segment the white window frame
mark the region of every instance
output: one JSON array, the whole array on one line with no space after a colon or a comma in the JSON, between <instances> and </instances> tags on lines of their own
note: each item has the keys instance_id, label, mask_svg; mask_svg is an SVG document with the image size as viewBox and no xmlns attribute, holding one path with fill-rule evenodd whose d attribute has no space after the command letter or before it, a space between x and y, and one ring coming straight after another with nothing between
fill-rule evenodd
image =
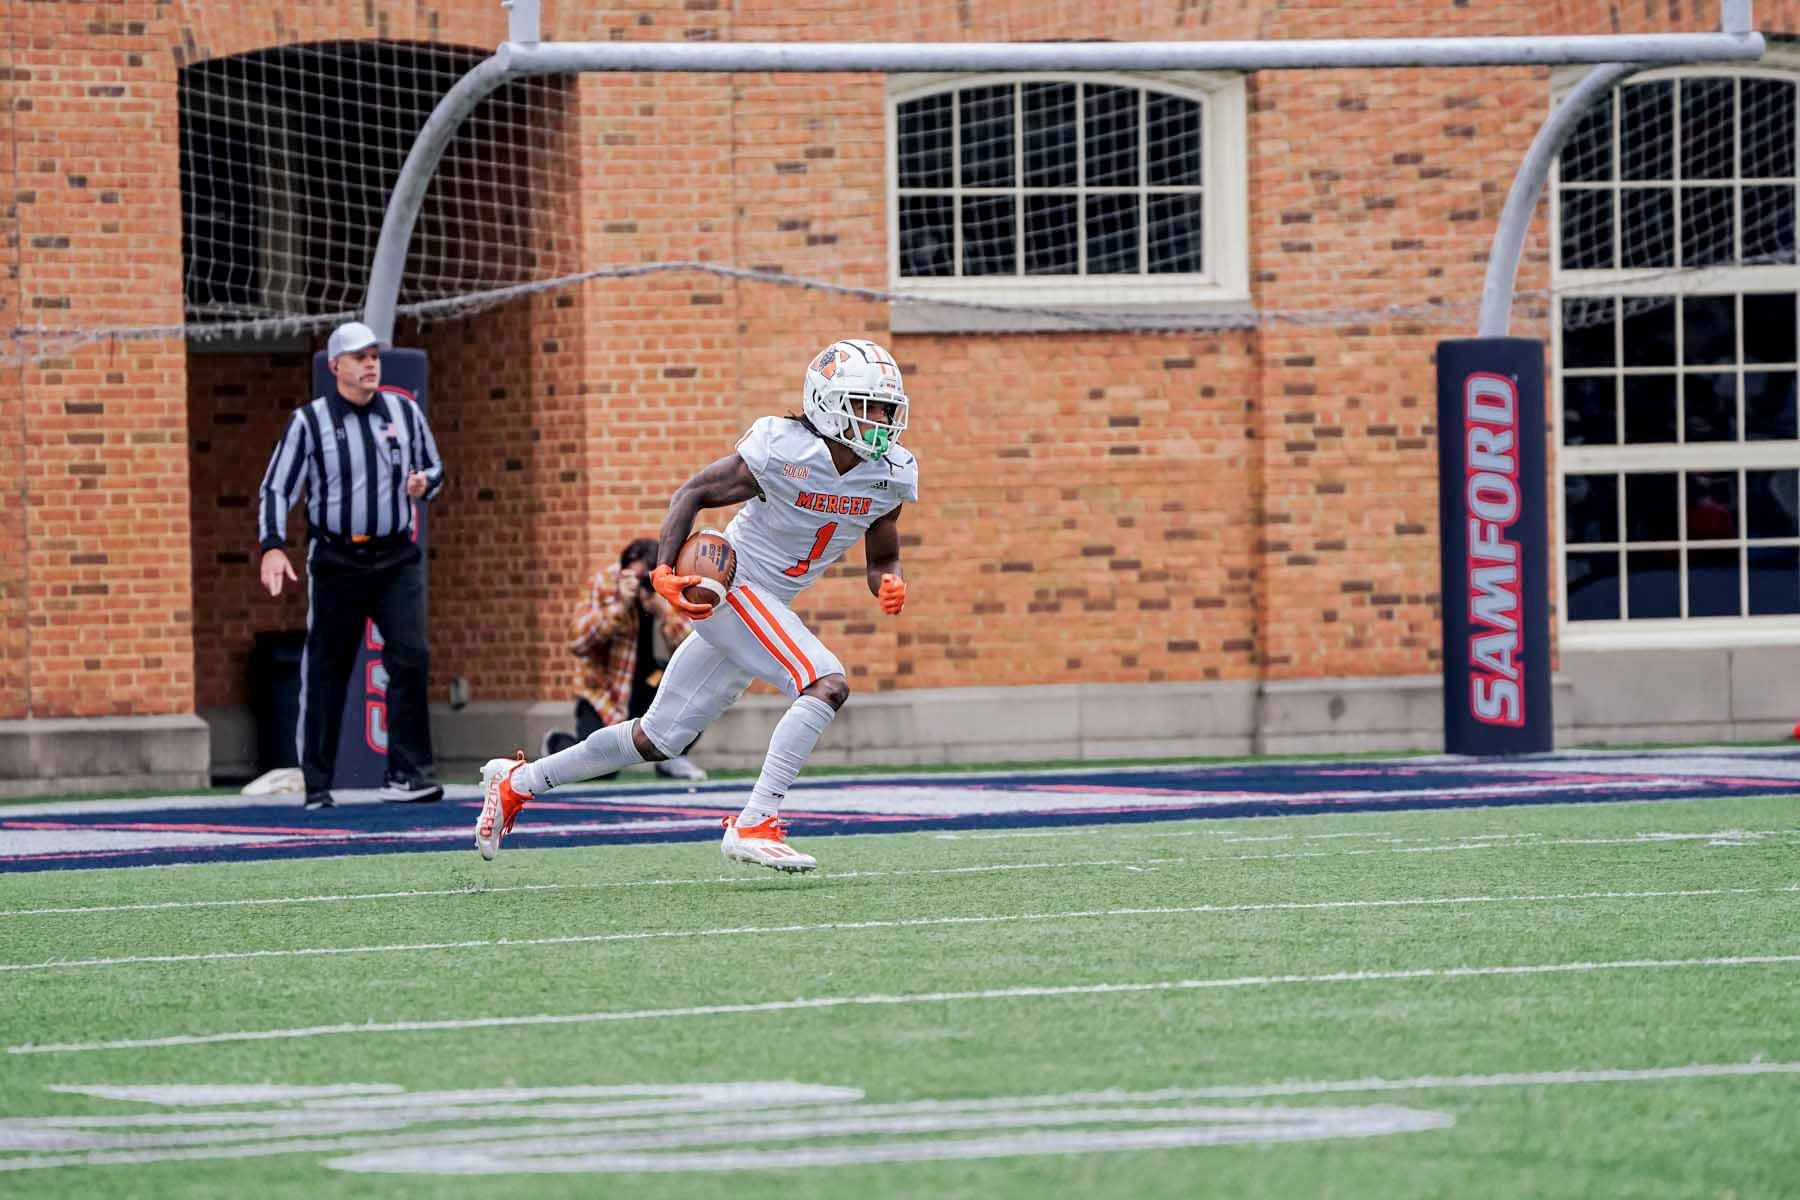
<instances>
[{"instance_id":1,"label":"white window frame","mask_svg":"<svg viewBox=\"0 0 1800 1200\"><path fill-rule=\"evenodd\" d=\"M1110 310L1127 317L1133 309L1165 317L1183 313L1201 317L1249 311L1248 184L1245 77L1240 74L1201 72L1013 72L1005 73L890 75L885 112L888 268L891 291L903 301L945 301L1013 308ZM898 160L898 109L903 103L964 87L1035 82L1100 84L1161 92L1202 102L1202 170L1204 274L902 278L900 271ZM965 309L960 316L952 308L938 310L938 327L992 328L992 323ZM960 172L947 193L961 198Z\"/></svg>"},{"instance_id":2,"label":"white window frame","mask_svg":"<svg viewBox=\"0 0 1800 1200\"><path fill-rule=\"evenodd\" d=\"M1674 304L1689 296L1800 291L1800 264L1688 269L1562 270L1560 259L1561 200L1560 163L1550 188L1549 237L1552 260L1550 419L1556 452L1550 499L1559 642L1564 651L1746 647L1800 644L1800 614L1571 621L1568 614L1566 520L1563 479L1570 474L1679 473L1800 468L1800 444L1781 442L1755 442L1585 446L1563 446L1563 348L1561 302L1583 296L1668 295ZM1623 86L1676 78L1772 78L1800 86L1800 46L1771 44L1765 58L1752 67L1719 66L1648 71L1630 77ZM1552 78L1553 101L1558 102L1585 76L1586 67L1558 68ZM1682 521L1682 549L1721 549L1744 543L1695 543L1685 541L1685 516ZM1685 608L1687 583L1684 571L1679 585ZM1740 526L1745 522L1740 494ZM1622 573L1619 588L1628 586Z\"/></svg>"}]
</instances>

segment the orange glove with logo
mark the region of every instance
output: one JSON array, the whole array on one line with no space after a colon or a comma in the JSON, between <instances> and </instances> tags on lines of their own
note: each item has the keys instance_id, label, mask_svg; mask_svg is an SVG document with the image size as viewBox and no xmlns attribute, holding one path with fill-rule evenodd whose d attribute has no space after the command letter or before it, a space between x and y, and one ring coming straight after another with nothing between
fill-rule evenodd
<instances>
[{"instance_id":1,"label":"orange glove with logo","mask_svg":"<svg viewBox=\"0 0 1800 1200\"><path fill-rule=\"evenodd\" d=\"M881 580L877 598L883 612L891 616L900 614L906 601L907 586L903 578L895 574L886 573L881 576Z\"/></svg>"},{"instance_id":2,"label":"orange glove with logo","mask_svg":"<svg viewBox=\"0 0 1800 1200\"><path fill-rule=\"evenodd\" d=\"M668 564L659 564L651 572L649 578L654 590L679 612L693 620L700 620L709 617L713 611L713 605L694 603L682 595L685 588L701 582L701 576L677 576Z\"/></svg>"}]
</instances>

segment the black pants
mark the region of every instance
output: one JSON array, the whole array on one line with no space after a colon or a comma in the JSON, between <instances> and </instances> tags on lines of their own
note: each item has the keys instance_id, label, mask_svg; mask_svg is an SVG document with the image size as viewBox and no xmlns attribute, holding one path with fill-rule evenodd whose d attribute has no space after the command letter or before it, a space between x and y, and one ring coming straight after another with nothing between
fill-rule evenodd
<instances>
[{"instance_id":1,"label":"black pants","mask_svg":"<svg viewBox=\"0 0 1800 1200\"><path fill-rule=\"evenodd\" d=\"M368 621L373 620L383 636L382 663L387 673L388 775L406 777L429 768L433 763L427 702L428 655L425 639L425 598L421 551L411 542L342 544L314 538L308 556L310 601L303 673L300 760L307 793L329 790L334 772L346 694Z\"/></svg>"}]
</instances>

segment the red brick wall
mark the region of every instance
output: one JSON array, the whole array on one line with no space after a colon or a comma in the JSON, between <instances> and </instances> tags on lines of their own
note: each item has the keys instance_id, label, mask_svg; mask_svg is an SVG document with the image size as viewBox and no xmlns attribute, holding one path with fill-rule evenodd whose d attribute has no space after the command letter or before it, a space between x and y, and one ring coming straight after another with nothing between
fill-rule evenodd
<instances>
[{"instance_id":1,"label":"red brick wall","mask_svg":"<svg viewBox=\"0 0 1800 1200\"><path fill-rule=\"evenodd\" d=\"M0 719L26 710L28 662L27 530L22 475L25 455L22 437L23 398L18 369L13 364L24 348L14 332L22 324L17 287L0 287L0 320L9 334L0 344L6 362L0 365ZM0 240L16 264L19 251L16 188L0 188ZM0 101L9 115L19 96L20 81L11 65L0 67ZM0 122L0 162L13 162L15 144L10 121Z\"/></svg>"},{"instance_id":2,"label":"red brick wall","mask_svg":"<svg viewBox=\"0 0 1800 1200\"><path fill-rule=\"evenodd\" d=\"M1473 332L1491 239L1514 167L1549 106L1542 71L1265 73L1252 84L1250 145L1268 150L1252 154L1252 265L1259 307L1265 312L1258 422L1264 494L1257 564L1264 584L1263 649L1269 678L1426 673L1439 662L1434 343ZM1547 286L1547 254L1539 222L1518 282L1521 291ZM1368 319L1319 327L1278 315L1320 308L1368 311ZM1380 309L1394 303L1443 305L1406 322L1380 318ZM1314 146L1318 129L1330 129L1334 154L1296 152Z\"/></svg>"},{"instance_id":3,"label":"red brick wall","mask_svg":"<svg viewBox=\"0 0 1800 1200\"><path fill-rule=\"evenodd\" d=\"M15 453L6 505L9 531L24 526L23 544L8 545L8 661L17 664L21 618L30 639L23 688L15 667L0 698L0 717L191 712L194 694L183 351L177 336L90 344L66 331L126 324L171 325L181 321L180 192L174 148L175 79L167 51L174 37L161 5L96 3L78 6L34 5L11 13L11 123L16 134L10 195L18 322L34 358L14 373L0 418Z\"/></svg>"},{"instance_id":4,"label":"red brick wall","mask_svg":"<svg viewBox=\"0 0 1800 1200\"><path fill-rule=\"evenodd\" d=\"M891 336L885 305L827 291L756 284L698 270L591 282L400 333L431 354L434 424L451 482L432 515L433 694L461 674L479 699L562 698L572 681L563 633L588 571L658 524L670 491L760 415L796 407L801 366L828 339L863 334L891 344L916 402L907 440L923 460L923 499L901 524L914 599L900 622L879 617L854 557L806 596L801 607L865 688L1410 674L1435 670L1437 578L1432 344L1470 331L1494 223L1515 166L1550 103L1545 71L1266 72L1249 80L1250 224L1254 333ZM168 712L243 702L251 632L303 622L302 594L271 601L254 581L254 491L280 421L308 389L305 357L189 355L170 337L65 346L0 379L0 717L33 713ZM20 285L0 298L11 326L175 325L181 321L175 63L294 42L367 36L491 46L506 24L492 0L179 6L134 2L23 6L11 89L21 169L0 219L15 248ZM693 260L877 289L887 286L883 82L875 76L588 76L573 84L560 136L576 155L537 213L540 232L572 233L586 266ZM896 5L907 21L873 19L864 4L644 0L624 10L553 2L545 30L564 39L1265 38L1709 29L1717 0L1506 0L1496 3L1300 0ZM1549 277L1541 218L1518 285L1541 290ZM1762 1L1764 28L1800 28L1800 0ZM1368 317L1321 325L1293 315L1326 307ZM1443 310L1388 319L1382 308L1429 301ZM1543 333L1543 314L1524 312L1514 330Z\"/></svg>"}]
</instances>

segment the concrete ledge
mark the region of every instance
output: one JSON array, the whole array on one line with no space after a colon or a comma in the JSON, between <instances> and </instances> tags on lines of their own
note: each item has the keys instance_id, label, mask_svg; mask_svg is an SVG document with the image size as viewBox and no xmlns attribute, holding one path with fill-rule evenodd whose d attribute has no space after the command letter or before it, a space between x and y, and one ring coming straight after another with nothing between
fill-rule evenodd
<instances>
[{"instance_id":1,"label":"concrete ledge","mask_svg":"<svg viewBox=\"0 0 1800 1200\"><path fill-rule=\"evenodd\" d=\"M1758 647L1753 649L1739 648L1729 651L1730 715L1737 722L1769 722L1779 728L1773 736L1787 736L1796 722L1800 722L1800 661L1800 647Z\"/></svg>"},{"instance_id":2,"label":"concrete ledge","mask_svg":"<svg viewBox=\"0 0 1800 1200\"><path fill-rule=\"evenodd\" d=\"M1260 753L1303 754L1405 750L1440 752L1444 749L1443 691L1440 675L1357 679L1273 681L1263 687ZM1556 719L1554 736L1556 745L1567 744L1573 734L1574 682L1560 675L1552 683L1552 706Z\"/></svg>"},{"instance_id":3,"label":"concrete ledge","mask_svg":"<svg viewBox=\"0 0 1800 1200\"><path fill-rule=\"evenodd\" d=\"M894 765L1042 760L1443 750L1441 679L1429 675L1404 677L1219 683L1101 684L858 692L826 732L811 762L821 766ZM1737 650L1570 652L1553 684L1557 746L1759 740L1785 737L1800 714L1800 697L1787 682L1800 673L1800 648ZM485 759L521 748L534 757L547 730L572 728L572 700L472 703L459 710L436 704L431 711L439 774L448 781L472 782ZM692 756L709 770L757 768L788 701L772 694L742 698L703 737ZM254 773L255 732L246 710L207 710L215 763L241 762L244 777Z\"/></svg>"},{"instance_id":4,"label":"concrete ledge","mask_svg":"<svg viewBox=\"0 0 1800 1200\"><path fill-rule=\"evenodd\" d=\"M201 788L209 785L210 733L207 723L194 714L154 716L35 719L0 721L0 796Z\"/></svg>"},{"instance_id":5,"label":"concrete ledge","mask_svg":"<svg viewBox=\"0 0 1800 1200\"><path fill-rule=\"evenodd\" d=\"M1639 725L1651 728L1687 725L1710 728L1730 723L1732 716L1732 651L1671 649L1659 651L1571 651L1563 656L1563 672L1581 681L1573 713L1575 725L1587 727L1627 727ZM1659 740L1648 736L1636 740Z\"/></svg>"},{"instance_id":6,"label":"concrete ledge","mask_svg":"<svg viewBox=\"0 0 1800 1200\"><path fill-rule=\"evenodd\" d=\"M1442 750L1441 682L1436 675L1387 678L1224 683L1102 684L859 692L828 729L812 761L820 765L882 765L1216 755ZM1790 683L1800 672L1800 647L1567 652L1554 686L1557 746L1759 740L1785 738L1800 715L1800 695ZM248 708L220 708L189 715L0 721L0 796L204 787L213 776L251 778L256 772L256 729ZM547 730L572 728L572 700L433 705L433 733L440 774L446 780L470 782L486 758L522 749L534 757ZM787 703L783 697L758 695L743 698L701 739L695 759L713 770L755 768Z\"/></svg>"},{"instance_id":7,"label":"concrete ledge","mask_svg":"<svg viewBox=\"0 0 1800 1200\"><path fill-rule=\"evenodd\" d=\"M258 733L253 712L247 707L201 709L198 714L209 730L211 772L215 777L250 779L261 773L258 768Z\"/></svg>"},{"instance_id":8,"label":"concrete ledge","mask_svg":"<svg viewBox=\"0 0 1800 1200\"><path fill-rule=\"evenodd\" d=\"M1441 680L1431 676L1388 679L1290 681L1265 685L1260 700L1255 683L1097 684L1010 688L928 689L856 694L822 737L812 764L852 766L1111 758L1299 754L1392 750L1442 751ZM473 774L487 757L522 746L533 754L546 729L569 726L567 705L470 705L460 713L434 707L433 730L441 768L452 778ZM754 695L740 700L703 736L692 757L708 769L751 769L760 765L775 724L788 707L785 697ZM1558 714L1572 712L1571 684L1560 679L1555 686ZM1558 743L1568 742L1573 731L1559 724ZM503 727L512 737L490 735Z\"/></svg>"},{"instance_id":9,"label":"concrete ledge","mask_svg":"<svg viewBox=\"0 0 1800 1200\"><path fill-rule=\"evenodd\" d=\"M935 689L857 693L828 728L810 762L819 765L892 765L1250 753L1251 683L1143 685L1063 685L1029 688ZM446 706L432 707L433 737L441 771L448 778L472 775L488 757L522 747L534 756L545 731L572 726L572 702L488 703L453 711ZM753 695L741 699L705 733L692 756L708 769L748 769L760 766L773 730L789 703L783 696Z\"/></svg>"}]
</instances>

